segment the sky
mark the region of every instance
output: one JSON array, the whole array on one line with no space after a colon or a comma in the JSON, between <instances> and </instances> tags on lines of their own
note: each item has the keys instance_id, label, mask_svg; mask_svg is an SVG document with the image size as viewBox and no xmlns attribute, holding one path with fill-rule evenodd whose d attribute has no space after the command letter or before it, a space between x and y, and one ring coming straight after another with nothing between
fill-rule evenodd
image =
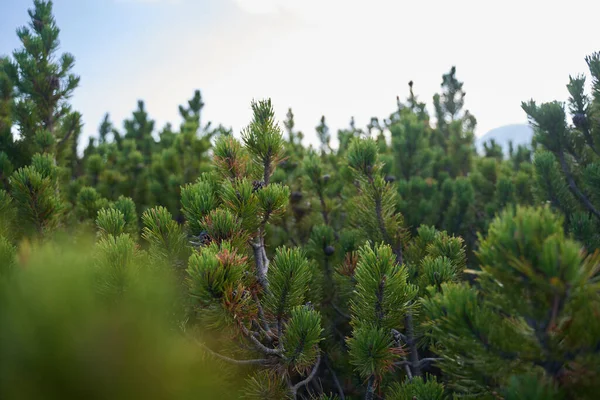
<instances>
[{"instance_id":1,"label":"sky","mask_svg":"<svg viewBox=\"0 0 600 400\"><path fill-rule=\"evenodd\" d=\"M415 93L433 115L431 97L440 90L442 75L455 65L458 79L464 82L466 107L478 120L477 137L503 125L528 122L520 102L533 98L539 101L567 100L566 84L570 74L587 73L585 56L600 49L597 33L597 16L600 12L600 1L507 0L501 2L463 0L54 0L54 13L60 30L61 52L71 52L77 60L73 71L82 77L71 102L74 108L82 113L85 125L82 137L95 135L105 112L119 129L142 99L159 130L168 122L179 125L178 105L186 103L196 89L201 90L205 106L202 119L233 128L235 135L251 120L251 100L272 98L277 118L282 122L289 107L293 109L297 128L305 134L305 143L317 143L315 128L324 114L334 137L337 130L347 127L353 115L358 127L364 127L372 117L387 118L396 108L396 96L408 97L408 82L413 79ZM0 0L0 55L8 55L20 45L14 30L28 22L27 10L34 3L30 0Z\"/></svg>"}]
</instances>

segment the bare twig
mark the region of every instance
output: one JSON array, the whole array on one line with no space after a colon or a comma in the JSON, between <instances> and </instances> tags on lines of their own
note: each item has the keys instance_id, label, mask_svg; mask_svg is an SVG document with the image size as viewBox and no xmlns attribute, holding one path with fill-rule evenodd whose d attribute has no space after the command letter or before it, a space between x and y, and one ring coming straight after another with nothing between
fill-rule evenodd
<instances>
[{"instance_id":1,"label":"bare twig","mask_svg":"<svg viewBox=\"0 0 600 400\"><path fill-rule=\"evenodd\" d=\"M434 362L442 359L440 358L424 358L419 361L419 363L422 367L423 366L427 364L427 363ZM411 362L407 360L403 360L405 361L402 361L394 363L394 365L399 366L410 366L411 364Z\"/></svg>"},{"instance_id":2,"label":"bare twig","mask_svg":"<svg viewBox=\"0 0 600 400\"><path fill-rule=\"evenodd\" d=\"M375 375L371 375L371 376L368 381L366 393L365 398L365 400L373 400L374 396L375 388Z\"/></svg>"},{"instance_id":3,"label":"bare twig","mask_svg":"<svg viewBox=\"0 0 600 400\"><path fill-rule=\"evenodd\" d=\"M261 243L259 238L257 243L255 242L251 243L251 247L252 247L256 264L256 269L257 279L260 285L266 290L268 289L268 282L266 277L268 268L268 264L265 264L265 257L263 253L264 249Z\"/></svg>"},{"instance_id":4,"label":"bare twig","mask_svg":"<svg viewBox=\"0 0 600 400\"><path fill-rule=\"evenodd\" d=\"M308 377L301 381L290 387L290 390L294 398L296 398L297 392L301 387L307 384L315 377L317 372L320 365L321 357L321 355L319 354L315 363L312 370L308 376Z\"/></svg>"},{"instance_id":5,"label":"bare twig","mask_svg":"<svg viewBox=\"0 0 600 400\"><path fill-rule=\"evenodd\" d=\"M351 316L341 310L335 303L331 302L331 304L335 311L341 316L346 319L351 319Z\"/></svg>"},{"instance_id":6,"label":"bare twig","mask_svg":"<svg viewBox=\"0 0 600 400\"><path fill-rule=\"evenodd\" d=\"M345 400L345 397L343 389L339 381L334 369L331 366L328 359L327 355L324 356L324 361L326 366L331 373L335 384L337 389L340 396L340 400Z\"/></svg>"},{"instance_id":7,"label":"bare twig","mask_svg":"<svg viewBox=\"0 0 600 400\"><path fill-rule=\"evenodd\" d=\"M282 350L278 349L272 349L267 347L263 344L242 324L240 324L240 327L243 333L254 343L258 350L259 350L268 355L275 355L281 357L282 357Z\"/></svg>"},{"instance_id":8,"label":"bare twig","mask_svg":"<svg viewBox=\"0 0 600 400\"><path fill-rule=\"evenodd\" d=\"M406 357L403 357L403 361L401 362L395 363L395 365L399 366L403 366L405 370L407 376L410 381L412 381L413 377L412 372L410 366L410 362L406 360Z\"/></svg>"},{"instance_id":9,"label":"bare twig","mask_svg":"<svg viewBox=\"0 0 600 400\"><path fill-rule=\"evenodd\" d=\"M411 363L411 368L414 376L421 376L421 371L419 358L417 346L417 342L414 336L414 326L412 314L410 312L406 314L405 318L406 334L407 344L410 350L409 358Z\"/></svg>"},{"instance_id":10,"label":"bare twig","mask_svg":"<svg viewBox=\"0 0 600 400\"><path fill-rule=\"evenodd\" d=\"M255 302L257 306L258 312L259 321L260 321L258 325L262 329L266 336L270 339L272 334L269 326L266 319L260 300L255 292L253 292L252 295Z\"/></svg>"},{"instance_id":11,"label":"bare twig","mask_svg":"<svg viewBox=\"0 0 600 400\"><path fill-rule=\"evenodd\" d=\"M234 364L242 365L261 364L266 364L270 361L266 359L257 359L239 360L228 357L216 352L197 339L192 337L193 340L201 347L209 353L218 358L224 361Z\"/></svg>"}]
</instances>

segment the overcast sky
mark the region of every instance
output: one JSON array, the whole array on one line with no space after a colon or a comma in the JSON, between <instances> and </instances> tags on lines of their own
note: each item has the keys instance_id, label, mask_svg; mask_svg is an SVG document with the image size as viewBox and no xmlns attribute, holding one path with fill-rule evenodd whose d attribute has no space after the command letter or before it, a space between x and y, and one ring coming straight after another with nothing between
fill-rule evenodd
<instances>
[{"instance_id":1,"label":"overcast sky","mask_svg":"<svg viewBox=\"0 0 600 400\"><path fill-rule=\"evenodd\" d=\"M414 80L416 94L431 107L431 97L440 89L441 75L456 65L458 78L465 82L466 105L478 120L478 137L497 126L527 122L519 102L533 98L540 101L566 100L568 75L587 72L584 57L600 48L597 26L600 1L512 0L498 1L434 0L54 0L55 15L61 31L61 50L73 53L76 58L75 71L82 79L71 103L84 115L84 136L95 135L102 116L108 111L118 128L136 107L137 99L143 99L160 129L166 122L179 123L178 108L200 88L206 105L203 119L233 127L235 134L250 120L250 100L271 97L279 119L283 120L289 106L294 111L298 128L304 132L308 143L317 141L314 129L323 114L335 136L336 129L348 126L351 115L361 127L373 116L384 118L394 111L396 94L403 99L408 95L408 80ZM19 45L14 29L28 22L27 8L31 7L31 0L0 0L0 54L9 54Z\"/></svg>"}]
</instances>

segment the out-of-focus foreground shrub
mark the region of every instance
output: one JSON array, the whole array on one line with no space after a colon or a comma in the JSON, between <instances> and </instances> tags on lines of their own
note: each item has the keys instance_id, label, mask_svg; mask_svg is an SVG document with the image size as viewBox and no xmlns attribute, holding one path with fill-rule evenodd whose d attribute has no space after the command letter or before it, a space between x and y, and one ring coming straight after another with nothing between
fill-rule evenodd
<instances>
[{"instance_id":1,"label":"out-of-focus foreground shrub","mask_svg":"<svg viewBox=\"0 0 600 400\"><path fill-rule=\"evenodd\" d=\"M216 372L213 360L209 361L178 329L179 308L170 273L149 267L143 258L126 260L130 274L121 274L121 280L116 279L119 272L111 270L103 258L101 245L92 247L89 240L80 240L76 243L71 239L43 244L31 244L24 242L18 249L6 243L0 243L1 284L0 295L0 398L7 400L18 399L163 399L236 398L231 377L224 377L222 371ZM122 290L106 291L111 287ZM143 274L135 273L145 269Z\"/></svg>"}]
</instances>

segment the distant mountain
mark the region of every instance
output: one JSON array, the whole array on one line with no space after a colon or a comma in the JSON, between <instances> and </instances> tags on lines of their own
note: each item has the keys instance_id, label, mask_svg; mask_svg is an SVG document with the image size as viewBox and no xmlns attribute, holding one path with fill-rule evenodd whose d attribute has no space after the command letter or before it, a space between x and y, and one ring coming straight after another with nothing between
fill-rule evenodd
<instances>
[{"instance_id":1,"label":"distant mountain","mask_svg":"<svg viewBox=\"0 0 600 400\"><path fill-rule=\"evenodd\" d=\"M478 154L483 154L484 150L483 143L487 142L492 139L495 139L496 143L502 146L505 157L508 157L509 141L512 141L515 149L516 149L518 145L526 145L530 148L533 135L533 129L527 124L512 124L493 129L481 137L477 139L475 143Z\"/></svg>"}]
</instances>

